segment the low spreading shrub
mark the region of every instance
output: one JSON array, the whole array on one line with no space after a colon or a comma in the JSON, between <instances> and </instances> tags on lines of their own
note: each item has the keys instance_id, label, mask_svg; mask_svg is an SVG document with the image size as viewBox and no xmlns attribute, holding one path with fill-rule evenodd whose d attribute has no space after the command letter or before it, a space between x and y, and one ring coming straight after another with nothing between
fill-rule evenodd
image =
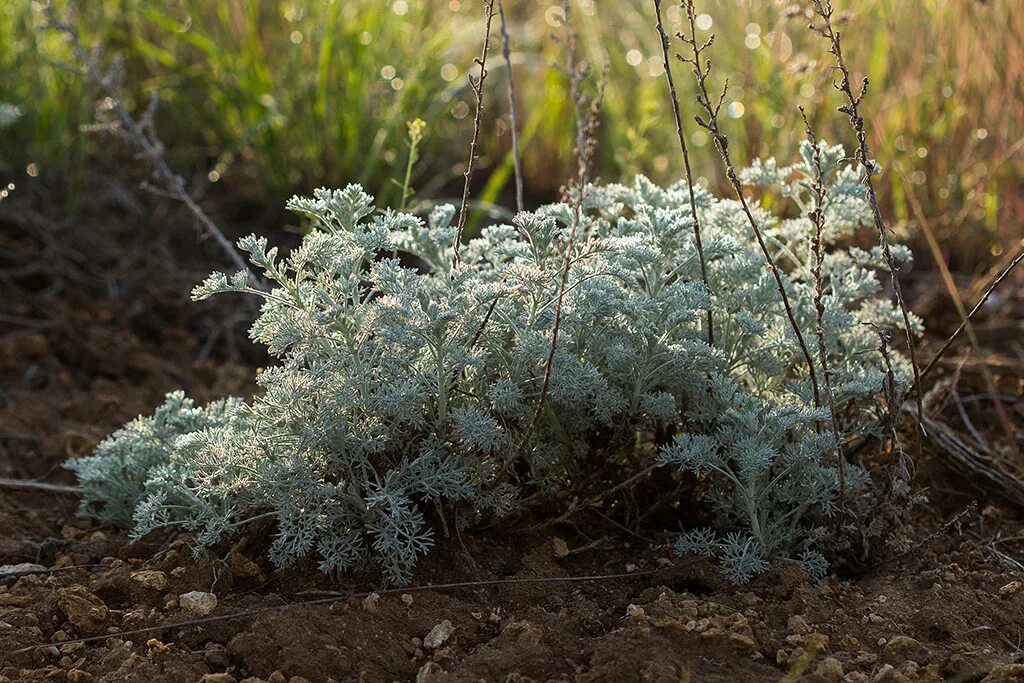
<instances>
[{"instance_id":1,"label":"low spreading shrub","mask_svg":"<svg viewBox=\"0 0 1024 683\"><path fill-rule=\"evenodd\" d=\"M507 516L577 490L583 475L597 469L620 474L646 451L632 447L640 438L657 439L657 463L694 474L691 494L713 514L713 526L682 533L676 549L715 556L738 583L794 558L816 575L825 572L830 525L839 495L837 440L883 429L886 368L875 329L895 329L901 317L883 294L876 272L886 268L878 252L843 246L870 214L862 182L839 148L820 144L827 202L817 207L813 147L805 142L797 165L783 168L771 159L743 173L747 185L773 185L779 215L754 208L805 338L815 341L814 210L824 211L823 333L836 413L815 404L807 364L740 204L696 188L709 285L701 282L687 185L660 188L641 175L630 185L591 186L567 202L517 214L511 224L491 225L463 247L461 265L453 267L454 207L438 206L425 219L375 207L358 185L291 200L289 207L311 220L301 246L282 259L263 237L249 236L238 243L272 286L268 292L252 287L245 273L212 276L193 291L195 300L226 292L246 292L264 300L250 335L280 361L256 377L261 390L251 404L233 398L199 408L177 392L151 417L140 417L105 440L92 456L68 462L85 489L81 513L131 528L137 537L164 526L192 531L199 549L256 520L271 518L275 529L269 557L279 566L313 554L324 571L375 569L402 583L434 541L433 529L450 520L461 526ZM871 496L871 482L863 468L846 465L846 496ZM892 352L896 387L907 387L908 364ZM560 316L556 316L563 264L569 264ZM709 345L704 312L712 310L716 334ZM557 317L558 335L548 380L544 382Z\"/></svg>"}]
</instances>

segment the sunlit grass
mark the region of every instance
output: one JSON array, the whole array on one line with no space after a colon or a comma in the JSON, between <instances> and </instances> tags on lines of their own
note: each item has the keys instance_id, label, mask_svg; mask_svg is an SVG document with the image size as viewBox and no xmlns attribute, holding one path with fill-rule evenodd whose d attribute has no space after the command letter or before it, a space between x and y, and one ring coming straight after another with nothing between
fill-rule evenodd
<instances>
[{"instance_id":1,"label":"sunlit grass","mask_svg":"<svg viewBox=\"0 0 1024 683\"><path fill-rule=\"evenodd\" d=\"M357 181L379 189L384 201L396 200L394 179L404 176L406 122L419 117L427 123L412 185L421 197L445 194L465 163L473 107L464 79L482 39L482 4L477 0L395 0L391 2L246 0L92 0L76 3L78 24L88 40L123 58L129 102L145 102L152 87L162 94L160 130L180 166L202 169L210 183L238 172L268 193L268 206L303 188ZM955 268L982 269L1004 244L1024 234L1024 18L1012 0L837 1L838 8L853 8L842 23L848 62L855 73L868 75L872 86L864 106L872 148L886 167L898 166L912 184ZM807 29L808 19L793 2L704 1L701 25L716 34L715 73L730 80L725 121L738 163L757 156L789 155L803 135L796 104L805 105L821 137L850 144L852 138L838 105L822 40ZM590 63L610 66L601 131L600 175L608 180L642 172L663 183L681 175L649 0L574 1L573 17ZM13 166L35 160L52 175L76 176L85 149L77 127L94 117L93 101L76 78L52 65L64 55L57 38L37 31L39 17L26 0L0 0L0 158ZM506 3L519 93L521 133L528 192L536 199L552 199L567 174L572 124L559 44L561 9L551 0ZM507 199L512 173L502 64L495 35L477 198L489 202ZM716 185L722 176L706 134L692 123L687 130L697 173ZM898 221L913 217L897 173L881 177L885 209ZM692 80L683 64L674 64L684 110L692 112ZM669 31L681 29L679 7L665 3Z\"/></svg>"},{"instance_id":2,"label":"sunlit grass","mask_svg":"<svg viewBox=\"0 0 1024 683\"><path fill-rule=\"evenodd\" d=\"M989 245L1009 242L1024 233L1024 16L1007 0L984 3L935 0L911 3L868 0L836 5L856 10L843 16L842 28L847 59L856 74L869 76L871 86L864 106L872 149L890 171L895 164L909 177L957 267L973 270L990 260ZM730 81L724 120L738 162L769 155L789 156L804 134L796 105L805 105L820 136L853 145L846 117L835 111L841 101L832 86L833 72L821 38L808 30L809 19L794 2L703 2L703 25L717 36L711 53L717 75ZM661 182L680 177L682 170L674 139L650 1L626 0L614 3L583 3L577 14L592 62L610 64L611 70L605 102L602 173L611 178L642 171ZM564 116L564 103L546 93L540 98L527 94L525 108L547 107L546 121L559 122L564 128L527 147L527 169L540 176L541 186L557 181L559 168L550 159L568 160L571 119ZM707 135L692 122L693 84L687 66L674 64L697 173L713 183L721 182L720 167ZM886 172L881 179L883 199L891 216L899 221L913 217L897 173ZM549 61L556 58L557 46L543 46L545 32L537 27L525 49L541 51ZM667 28L673 33L681 28L679 7L666 2ZM518 19L540 25L539 10ZM556 144L557 155L543 143Z\"/></svg>"}]
</instances>

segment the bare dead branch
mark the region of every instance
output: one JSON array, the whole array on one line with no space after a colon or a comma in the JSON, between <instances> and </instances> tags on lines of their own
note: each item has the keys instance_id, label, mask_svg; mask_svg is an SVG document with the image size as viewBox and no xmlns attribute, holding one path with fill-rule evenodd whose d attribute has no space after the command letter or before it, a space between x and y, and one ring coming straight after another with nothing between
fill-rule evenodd
<instances>
[{"instance_id":1,"label":"bare dead branch","mask_svg":"<svg viewBox=\"0 0 1024 683\"><path fill-rule=\"evenodd\" d=\"M871 567L872 571L909 556L925 547L930 543L949 531L952 528L958 528L964 518L969 514L975 513L977 508L977 503L973 500L969 505L940 526L930 534L902 552L888 558L882 560Z\"/></svg>"},{"instance_id":2,"label":"bare dead branch","mask_svg":"<svg viewBox=\"0 0 1024 683\"><path fill-rule=\"evenodd\" d=\"M29 491L62 495L80 495L82 491L81 487L55 484L28 480L24 480L8 478L0 478L0 489L23 491Z\"/></svg>"},{"instance_id":3,"label":"bare dead branch","mask_svg":"<svg viewBox=\"0 0 1024 683\"><path fill-rule=\"evenodd\" d=\"M471 139L469 159L464 176L464 184L463 193L453 245L454 254L452 266L456 267L460 264L461 258L460 250L465 224L467 219L470 185L478 154L477 150L483 110L483 88L488 72L486 68L486 62L488 54L492 19L494 12L494 0L485 0L484 4L485 14L485 31L483 45L480 57L473 60L479 68L479 76L475 79L471 73L468 77L470 88L474 92L476 103L473 134Z\"/></svg>"},{"instance_id":4,"label":"bare dead branch","mask_svg":"<svg viewBox=\"0 0 1024 683\"><path fill-rule=\"evenodd\" d=\"M560 273L558 291L555 306L551 343L545 363L541 388L537 408L520 445L520 450L526 446L539 421L546 402L560 329L563 306L574 249L582 218L582 208L592 160L597 148L597 132L607 70L598 82L596 95L589 100L581 91L581 83L587 75L587 70L578 62L577 47L577 37L570 24L568 0L563 1L567 70L570 81L570 96L574 107L576 122L575 156L577 165L575 177L567 191L571 198L573 218L563 254L563 263Z\"/></svg>"},{"instance_id":5,"label":"bare dead branch","mask_svg":"<svg viewBox=\"0 0 1024 683\"><path fill-rule=\"evenodd\" d=\"M824 292L822 268L824 255L822 245L822 235L824 227L824 208L826 200L825 178L821 162L821 154L816 135L803 107L799 106L799 110L805 124L806 135L813 148L812 158L816 176L812 184L815 201L815 205L810 217L815 227L812 249L814 261L812 268L812 276L814 286L815 330L824 388L830 414L832 430L836 442L840 492L839 501L839 514L837 518L837 528L842 529L845 513L846 484L845 479L845 457L839 432L834 395L831 384L831 374L825 340L823 320L825 311L823 301Z\"/></svg>"},{"instance_id":6,"label":"bare dead branch","mask_svg":"<svg viewBox=\"0 0 1024 683\"><path fill-rule=\"evenodd\" d=\"M899 166L895 168L913 212L921 228L945 287L961 320L961 326L966 332L970 344L976 351L980 351L980 343L948 267L943 257L937 240L932 230L923 208L911 184ZM1015 435L1004 407L997 397L998 392L995 380L987 365L982 363L979 367L998 419L1005 435L1007 446L1016 447ZM930 362L925 371L934 364L937 357Z\"/></svg>"},{"instance_id":7,"label":"bare dead branch","mask_svg":"<svg viewBox=\"0 0 1024 683\"><path fill-rule=\"evenodd\" d=\"M627 573L593 575L517 578L461 582L347 593L333 592L316 592L327 597L240 611L188 620L178 621L145 628L122 630L102 635L61 641L61 646L78 643L103 642L113 637L121 638L161 632L191 626L197 626L257 617L263 614L301 607L331 605L345 600L365 598L373 593L383 595L445 590L468 589L507 585L565 583L635 579L666 572L666 567ZM10 651L12 655L30 652L48 644L38 644Z\"/></svg>"},{"instance_id":8,"label":"bare dead branch","mask_svg":"<svg viewBox=\"0 0 1024 683\"><path fill-rule=\"evenodd\" d=\"M564 522L582 511L598 505L612 495L631 486L636 482L648 476L657 467L655 463L644 468L630 477L582 502L574 500L567 510L557 517L548 520L534 527L529 531L538 531L546 529Z\"/></svg>"},{"instance_id":9,"label":"bare dead branch","mask_svg":"<svg viewBox=\"0 0 1024 683\"><path fill-rule=\"evenodd\" d=\"M912 385L912 389L918 388L919 381L925 377L943 357L956 340L964 333L968 325L989 299L992 294L1024 258L1024 243L1009 262L987 286L979 300L963 320L955 332L947 339L920 373L920 379Z\"/></svg>"},{"instance_id":10,"label":"bare dead branch","mask_svg":"<svg viewBox=\"0 0 1024 683\"><path fill-rule=\"evenodd\" d=\"M898 419L899 407L902 402L896 388L896 380L890 353L890 339L887 333L873 323L862 323L874 329L879 339L879 345L878 349L883 361L885 372L883 383L883 393L886 403L887 412L886 427L896 453L895 464L895 471L902 482L909 483L914 478L907 466L905 454L900 441L898 431Z\"/></svg>"},{"instance_id":11,"label":"bare dead branch","mask_svg":"<svg viewBox=\"0 0 1024 683\"><path fill-rule=\"evenodd\" d=\"M711 290L708 279L700 226L695 197L694 186L688 151L682 126L680 107L674 81L671 70L671 62L669 56L670 40L664 29L661 14L661 0L654 0L655 11L657 20L656 28L659 34L662 51L663 67L665 71L676 129L678 139L684 164L686 178L689 194L690 205L694 223L694 239L700 267L701 278L710 296ZM707 327L707 338L709 346L714 344L714 328L712 311L710 306L706 313Z\"/></svg>"},{"instance_id":12,"label":"bare dead branch","mask_svg":"<svg viewBox=\"0 0 1024 683\"><path fill-rule=\"evenodd\" d=\"M106 99L117 120L116 131L128 140L151 165L154 177L164 192L185 205L205 231L217 244L239 270L247 273L251 287L262 289L260 283L238 251L216 224L191 196L182 177L172 171L165 158L165 149L156 132L154 118L158 103L157 94L154 90L147 110L140 119L135 119L127 110L116 91L113 71L105 73L98 64L96 57L85 49L77 29L70 19L64 20L50 1L42 6L46 21L45 28L62 34L73 52L78 67L74 71L90 82Z\"/></svg>"},{"instance_id":13,"label":"bare dead branch","mask_svg":"<svg viewBox=\"0 0 1024 683\"><path fill-rule=\"evenodd\" d=\"M913 329L908 308L903 295L897 268L891 252L887 229L882 216L872 178L876 168L867 140L864 119L860 112L859 107L868 90L868 79L864 78L859 92L855 94L851 84L851 75L843 56L840 33L834 30L831 21L834 9L830 0L812 0L814 9L822 23L809 27L824 37L829 42L829 51L835 59L837 68L842 76L841 80L833 85L845 96L846 101L838 110L847 115L858 142L856 157L862 167L864 174L863 182L866 187L874 221L883 255L890 273L893 291L903 319L907 346L915 380L911 386L915 393L917 410L916 453L920 456L923 425L923 406L920 385L921 372L917 360Z\"/></svg>"},{"instance_id":14,"label":"bare dead branch","mask_svg":"<svg viewBox=\"0 0 1024 683\"><path fill-rule=\"evenodd\" d=\"M816 370L810 351L797 321L779 269L765 242L760 228L752 213L730 155L728 137L720 128L718 118L728 87L728 80L724 85L722 91L713 101L708 89L707 81L711 71L711 61L703 57L703 52L714 43L714 33L703 43L698 42L696 35L696 14L693 0L680 0L686 12L690 30L689 36L681 33L677 36L691 48L692 56L676 55L679 60L692 66L698 90L696 100L704 112L706 118L695 115L695 121L710 134L725 165L725 174L738 200L776 283L785 312L808 368L815 406L820 406L820 393Z\"/></svg>"},{"instance_id":15,"label":"bare dead branch","mask_svg":"<svg viewBox=\"0 0 1024 683\"><path fill-rule=\"evenodd\" d=\"M524 186L521 162L521 154L519 142L518 119L516 101L514 76L511 59L510 40L507 30L502 0L498 0L498 6L500 25L500 31L502 38L502 53L506 68L507 76L507 93L509 109L516 195L516 205L518 213L524 211Z\"/></svg>"}]
</instances>

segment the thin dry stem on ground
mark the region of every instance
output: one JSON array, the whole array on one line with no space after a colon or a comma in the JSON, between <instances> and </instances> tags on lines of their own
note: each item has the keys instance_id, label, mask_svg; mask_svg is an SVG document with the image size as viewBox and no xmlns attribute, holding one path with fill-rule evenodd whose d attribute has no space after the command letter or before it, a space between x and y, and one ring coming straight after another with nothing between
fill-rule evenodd
<instances>
[{"instance_id":1,"label":"thin dry stem on ground","mask_svg":"<svg viewBox=\"0 0 1024 683\"><path fill-rule=\"evenodd\" d=\"M156 626L116 631L102 635L62 640L62 646L108 641L111 637L123 637L150 634L190 626L200 626L255 617L271 612L296 608L331 605L345 600L366 598L372 595L409 594L418 592L469 589L508 585L555 583L570 583L632 579L638 579L666 571L662 568L622 573L573 576L529 577L433 584L348 593L334 592L321 592L325 597L234 612L173 622ZM9 652L13 655L32 651L40 647L34 645Z\"/></svg>"}]
</instances>

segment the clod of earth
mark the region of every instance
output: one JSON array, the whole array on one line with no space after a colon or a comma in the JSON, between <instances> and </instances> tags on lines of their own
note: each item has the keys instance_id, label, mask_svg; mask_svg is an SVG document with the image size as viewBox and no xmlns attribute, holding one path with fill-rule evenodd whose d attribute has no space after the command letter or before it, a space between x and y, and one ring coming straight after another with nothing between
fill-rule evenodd
<instances>
[{"instance_id":1,"label":"clod of earth","mask_svg":"<svg viewBox=\"0 0 1024 683\"><path fill-rule=\"evenodd\" d=\"M131 574L132 580L144 587L152 590L161 591L165 590L168 586L167 576L164 572L155 570L141 570Z\"/></svg>"},{"instance_id":2,"label":"clod of earth","mask_svg":"<svg viewBox=\"0 0 1024 683\"><path fill-rule=\"evenodd\" d=\"M95 634L102 633L109 624L110 611L104 602L98 597L87 590L84 586L77 585L58 590L58 606L64 613L70 623L86 634Z\"/></svg>"}]
</instances>

